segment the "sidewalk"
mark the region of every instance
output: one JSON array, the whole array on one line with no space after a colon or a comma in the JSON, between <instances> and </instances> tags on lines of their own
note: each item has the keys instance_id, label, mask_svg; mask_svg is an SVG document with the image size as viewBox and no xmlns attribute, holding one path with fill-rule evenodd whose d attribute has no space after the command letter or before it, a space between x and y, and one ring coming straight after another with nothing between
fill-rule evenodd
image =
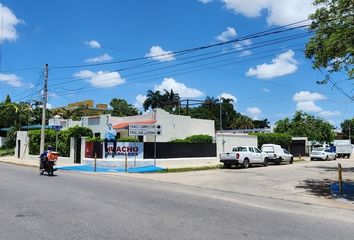
<instances>
[{"instance_id":1,"label":"sidewalk","mask_svg":"<svg viewBox=\"0 0 354 240\"><path fill-rule=\"evenodd\" d=\"M5 157L0 157L0 162L8 163L18 165L33 167L39 167L39 157L38 160L24 159L20 159L13 156L3 156ZM76 164L71 164L63 162L60 162L60 157L57 163L58 166L69 166L78 165Z\"/></svg>"}]
</instances>

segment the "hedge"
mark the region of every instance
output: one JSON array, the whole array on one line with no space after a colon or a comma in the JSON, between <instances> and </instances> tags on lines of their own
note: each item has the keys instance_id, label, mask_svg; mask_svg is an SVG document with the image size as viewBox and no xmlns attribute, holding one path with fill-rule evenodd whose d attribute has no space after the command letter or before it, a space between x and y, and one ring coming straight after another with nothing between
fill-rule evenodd
<instances>
[{"instance_id":1,"label":"hedge","mask_svg":"<svg viewBox=\"0 0 354 240\"><path fill-rule=\"evenodd\" d=\"M85 136L91 137L93 135L91 129L83 127L77 126L70 128L58 132L58 146L57 150L60 156L69 157L70 153L70 137L78 138L82 138L80 137ZM40 149L40 130L32 130L28 132L28 134L30 140L29 147L29 154L34 155L39 155ZM49 145L55 148L56 144L56 131L47 129L45 132L45 150Z\"/></svg>"},{"instance_id":2,"label":"hedge","mask_svg":"<svg viewBox=\"0 0 354 240\"><path fill-rule=\"evenodd\" d=\"M212 137L208 135L204 135L200 134L201 135L193 135L184 139L176 139L169 142L176 143L211 143L213 142L213 138Z\"/></svg>"},{"instance_id":3,"label":"hedge","mask_svg":"<svg viewBox=\"0 0 354 240\"><path fill-rule=\"evenodd\" d=\"M137 138L131 137L127 137L125 138L121 138L116 141L120 142L139 142L139 139Z\"/></svg>"},{"instance_id":4,"label":"hedge","mask_svg":"<svg viewBox=\"0 0 354 240\"><path fill-rule=\"evenodd\" d=\"M282 146L282 148L289 149L291 143L291 139L292 139L290 135L285 133L256 133L254 134L250 134L257 136L258 140L258 146L260 149L262 145L265 144L276 144Z\"/></svg>"}]
</instances>

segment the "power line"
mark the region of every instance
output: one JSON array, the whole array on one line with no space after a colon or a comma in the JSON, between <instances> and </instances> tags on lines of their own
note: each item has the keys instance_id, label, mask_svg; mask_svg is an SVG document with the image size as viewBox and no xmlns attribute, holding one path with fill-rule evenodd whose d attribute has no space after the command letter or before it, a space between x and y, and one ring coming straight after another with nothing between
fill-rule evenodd
<instances>
[{"instance_id":1,"label":"power line","mask_svg":"<svg viewBox=\"0 0 354 240\"><path fill-rule=\"evenodd\" d=\"M215 51L185 57L181 58L177 58L174 62L180 61L188 59L191 59L203 56L211 55L214 54L216 58L217 57L231 54L236 53L243 52L248 50L252 50L268 46L275 44L293 40L311 35L311 33L301 33L274 39L261 42L254 43L240 47L232 47L227 49L223 49ZM115 71L121 72L125 71L144 67L148 67L163 64L168 62L161 62L157 60L155 61L147 62L139 64L118 69L110 71L107 72L107 74L112 72ZM52 83L54 81L66 79L79 79L70 77L68 78L59 78L51 79ZM81 79L86 79L96 75L88 75L88 76L80 78ZM124 77L128 77L130 76L126 76ZM219 54L222 53L221 55Z\"/></svg>"},{"instance_id":2,"label":"power line","mask_svg":"<svg viewBox=\"0 0 354 240\"><path fill-rule=\"evenodd\" d=\"M37 91L38 93L37 89L41 82L42 76L43 78L44 73L43 69L42 69L36 82L35 82L33 87L21 92L14 97L14 101L19 101L27 99L29 96L32 99L36 93ZM28 92L32 92L28 94L20 98L23 94L27 93Z\"/></svg>"},{"instance_id":3,"label":"power line","mask_svg":"<svg viewBox=\"0 0 354 240\"><path fill-rule=\"evenodd\" d=\"M171 65L143 71L126 75L124 76L125 78L144 74L163 70L177 67L190 64L209 60L222 57L236 53L241 53L248 50L251 50L276 44L285 42L291 40L297 39L306 36L305 34L298 34L300 35L295 35L290 37L284 38L274 39L276 40L261 42L266 44L261 45L261 43L257 44L253 44L255 45L259 45L260 46L252 47L253 46L242 48L244 49L240 50L235 49L235 50L224 53L223 49L217 52L221 54L219 54L215 55L185 62L175 64ZM53 84L52 86L57 86L82 80L88 79L97 75L95 74L91 75L89 75L84 77L78 78L71 78L69 79L71 80ZM121 72L125 70L130 70L130 68L128 69L118 69L106 72L100 74L100 76L112 73L113 72ZM196 56L192 56L180 60L190 59L188 58L193 58ZM275 49L279 51L279 48ZM199 56L204 56L202 55L196 55ZM234 59L236 58L231 58Z\"/></svg>"},{"instance_id":4,"label":"power line","mask_svg":"<svg viewBox=\"0 0 354 240\"><path fill-rule=\"evenodd\" d=\"M281 29L301 23L305 22L310 20L303 20L297 22L271 29L244 36L245 37L236 38L231 40L218 43L212 44L191 48L175 51L168 53L151 56L141 57L137 58L133 58L121 60L102 63L90 64L69 65L65 66L54 66L50 68L57 69L61 69L76 68L96 66L107 65L112 64L129 62L143 60L147 60L152 59L158 57L169 56L177 54L188 53L202 50L215 47L224 45L232 43L240 42L248 39L252 39L262 37L279 33L291 31L297 29L304 28L310 26L310 24L306 24L288 28L284 30L279 30Z\"/></svg>"},{"instance_id":5,"label":"power line","mask_svg":"<svg viewBox=\"0 0 354 240\"><path fill-rule=\"evenodd\" d=\"M235 61L235 58L229 59L225 59L221 61L216 61L212 63L204 64L197 66L191 67L194 68L199 67L200 68L194 70L189 70L190 68L171 71L167 72L168 73L163 73L164 75L168 74L175 73L174 76L205 70L213 68L216 68L234 64L262 58L267 57L273 56L276 54L271 54L260 57L252 58L251 58ZM63 89L66 90L61 92L56 91L55 93L59 95L61 95L67 93L72 94L73 92L78 93L80 93L93 90L94 89L98 89L101 87L95 87L94 85L90 84L89 85L74 89L68 90L70 89ZM130 79L129 83L120 84L122 85L126 85L138 83L145 81L156 79L156 75L152 75L145 77L141 78L141 77ZM225 63L218 65L213 65L216 63L225 62L228 61L230 62L226 64ZM188 71L180 72L184 70L188 70ZM278 51L280 50L278 49L274 49ZM266 51L264 52L268 52L270 51ZM109 80L111 79L107 79L105 80ZM258 54L253 54L256 55ZM239 57L242 58L244 57Z\"/></svg>"},{"instance_id":6,"label":"power line","mask_svg":"<svg viewBox=\"0 0 354 240\"><path fill-rule=\"evenodd\" d=\"M354 96L351 96L341 88L342 87L337 86L336 82L331 78L329 74L324 72L320 67L319 70L325 77L327 81L328 80L333 86L334 87L344 95L350 99L352 101L354 101Z\"/></svg>"}]
</instances>

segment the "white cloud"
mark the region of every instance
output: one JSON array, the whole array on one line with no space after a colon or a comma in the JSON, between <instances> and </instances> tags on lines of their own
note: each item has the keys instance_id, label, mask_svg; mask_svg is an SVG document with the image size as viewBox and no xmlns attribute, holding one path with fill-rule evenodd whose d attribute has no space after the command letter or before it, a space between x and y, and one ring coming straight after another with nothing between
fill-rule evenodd
<instances>
[{"instance_id":1,"label":"white cloud","mask_svg":"<svg viewBox=\"0 0 354 240\"><path fill-rule=\"evenodd\" d=\"M136 96L134 106L138 108L142 108L143 104L146 99L146 95L142 95L140 94Z\"/></svg>"},{"instance_id":2,"label":"white cloud","mask_svg":"<svg viewBox=\"0 0 354 240\"><path fill-rule=\"evenodd\" d=\"M237 33L235 29L231 27L227 27L227 30L223 32L219 35L215 37L218 41L222 42L226 42L230 40L234 37L237 36Z\"/></svg>"},{"instance_id":3,"label":"white cloud","mask_svg":"<svg viewBox=\"0 0 354 240\"><path fill-rule=\"evenodd\" d=\"M302 91L295 93L295 95L293 97L293 101L299 102L310 101L325 100L326 98L327 97L321 94L316 92L317 93L312 93L308 91Z\"/></svg>"},{"instance_id":4,"label":"white cloud","mask_svg":"<svg viewBox=\"0 0 354 240\"><path fill-rule=\"evenodd\" d=\"M270 25L284 25L295 22L303 20L308 18L308 15L314 12L315 8L312 4L313 0L293 0L289 1L281 0L254 0L250 1L240 0L220 0L225 4L226 8L232 10L236 14L242 14L246 16L252 18L261 16L263 10L266 10L267 18L267 23Z\"/></svg>"},{"instance_id":5,"label":"white cloud","mask_svg":"<svg viewBox=\"0 0 354 240\"><path fill-rule=\"evenodd\" d=\"M249 107L248 109L247 107L247 112L250 114L257 115L261 114L262 111L258 108L256 107Z\"/></svg>"},{"instance_id":6,"label":"white cloud","mask_svg":"<svg viewBox=\"0 0 354 240\"><path fill-rule=\"evenodd\" d=\"M206 4L212 2L214 0L198 0L198 1L203 3Z\"/></svg>"},{"instance_id":7,"label":"white cloud","mask_svg":"<svg viewBox=\"0 0 354 240\"><path fill-rule=\"evenodd\" d=\"M185 98L194 98L199 97L204 95L204 93L197 89L187 87L184 83L178 82L175 79L171 78L164 78L160 85L155 85L154 90L164 91L165 88L168 91L172 90L171 89L176 93L178 93L180 97Z\"/></svg>"},{"instance_id":8,"label":"white cloud","mask_svg":"<svg viewBox=\"0 0 354 240\"><path fill-rule=\"evenodd\" d=\"M252 43L253 42L249 39L244 39L246 40L239 41L234 43L233 46L236 50L241 50L245 48L247 46L251 45Z\"/></svg>"},{"instance_id":9,"label":"white cloud","mask_svg":"<svg viewBox=\"0 0 354 240\"><path fill-rule=\"evenodd\" d=\"M297 66L298 62L293 58L295 54L292 50L288 50L288 51L278 55L277 57L272 60L272 63L268 64L266 63L259 65L256 66L256 68L249 68L249 69L246 74L248 76L255 76L256 78L267 79L281 76L293 73L297 70Z\"/></svg>"},{"instance_id":10,"label":"white cloud","mask_svg":"<svg viewBox=\"0 0 354 240\"><path fill-rule=\"evenodd\" d=\"M92 41L87 41L83 43L91 48L101 48L101 45L98 41L94 40L90 40Z\"/></svg>"},{"instance_id":11,"label":"white cloud","mask_svg":"<svg viewBox=\"0 0 354 240\"><path fill-rule=\"evenodd\" d=\"M226 99L231 99L233 100L233 104L236 105L238 99L237 98L237 97L231 94L227 93L221 93L221 98Z\"/></svg>"},{"instance_id":12,"label":"white cloud","mask_svg":"<svg viewBox=\"0 0 354 240\"><path fill-rule=\"evenodd\" d=\"M96 57L90 58L85 60L85 62L92 63L98 63L102 62L111 61L112 59L112 57L106 53L104 54Z\"/></svg>"},{"instance_id":13,"label":"white cloud","mask_svg":"<svg viewBox=\"0 0 354 240\"><path fill-rule=\"evenodd\" d=\"M266 88L263 88L263 91L266 92L270 92L270 89Z\"/></svg>"},{"instance_id":14,"label":"white cloud","mask_svg":"<svg viewBox=\"0 0 354 240\"><path fill-rule=\"evenodd\" d=\"M330 119L328 119L327 122L328 122L333 126L335 127L339 125L340 124L336 124L336 122L334 120ZM341 131L340 130L340 132L341 132Z\"/></svg>"},{"instance_id":15,"label":"white cloud","mask_svg":"<svg viewBox=\"0 0 354 240\"><path fill-rule=\"evenodd\" d=\"M241 57L250 55L253 53L249 50L247 50L242 51L243 50L244 49L248 46L252 44L252 41L249 39L245 39L247 40L244 40L234 43L233 46L237 51L241 51L243 52L240 53L239 56Z\"/></svg>"},{"instance_id":16,"label":"white cloud","mask_svg":"<svg viewBox=\"0 0 354 240\"><path fill-rule=\"evenodd\" d=\"M248 107L246 110L248 114L249 114L251 118L255 120L259 118L259 116L262 112L261 109L260 109L256 107Z\"/></svg>"},{"instance_id":17,"label":"white cloud","mask_svg":"<svg viewBox=\"0 0 354 240\"><path fill-rule=\"evenodd\" d=\"M299 110L306 112L313 112L318 113L323 111L323 109L315 104L315 101L323 100L327 99L325 98L327 97L319 93L314 93L307 91L301 91L296 93L295 93L293 97L293 101L297 102L296 109Z\"/></svg>"},{"instance_id":18,"label":"white cloud","mask_svg":"<svg viewBox=\"0 0 354 240\"><path fill-rule=\"evenodd\" d=\"M316 105L314 101L303 101L302 102L298 102L297 101L296 110L300 111L309 112L321 112L322 110L322 108Z\"/></svg>"},{"instance_id":19,"label":"white cloud","mask_svg":"<svg viewBox=\"0 0 354 240\"><path fill-rule=\"evenodd\" d=\"M4 82L9 85L13 87L19 87L23 86L23 84L21 80L21 78L14 74L0 74L0 82Z\"/></svg>"},{"instance_id":20,"label":"white cloud","mask_svg":"<svg viewBox=\"0 0 354 240\"><path fill-rule=\"evenodd\" d=\"M163 50L160 46L152 46L149 53L146 54L145 57L151 57L151 58L159 61L162 62L172 61L175 60L174 53L173 55L172 51L167 51Z\"/></svg>"},{"instance_id":21,"label":"white cloud","mask_svg":"<svg viewBox=\"0 0 354 240\"><path fill-rule=\"evenodd\" d=\"M17 25L24 22L21 19L17 18L15 14L12 11L12 10L0 3L0 15L1 17L0 22L2 19L2 36L0 40L0 43L5 40L10 41L14 41L18 38L18 34L16 29L16 25Z\"/></svg>"},{"instance_id":22,"label":"white cloud","mask_svg":"<svg viewBox=\"0 0 354 240\"><path fill-rule=\"evenodd\" d=\"M88 81L92 86L101 88L112 87L123 84L125 83L125 79L121 77L119 73L117 72L98 71L97 73L93 72L89 70L83 70L74 74L75 77L86 78L88 78Z\"/></svg>"},{"instance_id":23,"label":"white cloud","mask_svg":"<svg viewBox=\"0 0 354 240\"><path fill-rule=\"evenodd\" d=\"M239 55L241 57L243 57L251 55L253 53L249 50L244 50L246 51L242 51Z\"/></svg>"},{"instance_id":24,"label":"white cloud","mask_svg":"<svg viewBox=\"0 0 354 240\"><path fill-rule=\"evenodd\" d=\"M338 111L330 111L326 110L319 113L319 115L321 115L323 117L329 117L333 116L340 115L340 112Z\"/></svg>"}]
</instances>

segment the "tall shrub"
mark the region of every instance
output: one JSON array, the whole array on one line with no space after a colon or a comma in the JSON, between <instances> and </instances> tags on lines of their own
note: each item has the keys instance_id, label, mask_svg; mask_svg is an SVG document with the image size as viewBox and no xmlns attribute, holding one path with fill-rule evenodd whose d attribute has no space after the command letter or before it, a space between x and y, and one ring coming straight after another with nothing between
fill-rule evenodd
<instances>
[{"instance_id":1,"label":"tall shrub","mask_svg":"<svg viewBox=\"0 0 354 240\"><path fill-rule=\"evenodd\" d=\"M258 139L258 146L260 149L262 145L265 144L276 144L281 146L286 149L288 149L291 143L291 137L289 134L283 133L257 133L251 135L256 135Z\"/></svg>"},{"instance_id":2,"label":"tall shrub","mask_svg":"<svg viewBox=\"0 0 354 240\"><path fill-rule=\"evenodd\" d=\"M92 136L92 132L90 128L82 127L74 126L76 127L69 128L65 130L59 131L58 134L57 150L61 156L69 157L70 153L70 138L72 137L76 138L80 138L84 136ZM40 130L33 130L28 133L30 141L29 148L29 153L32 155L39 155L40 147ZM45 130L45 149L50 145L54 147L56 146L56 132L53 130Z\"/></svg>"}]
</instances>

